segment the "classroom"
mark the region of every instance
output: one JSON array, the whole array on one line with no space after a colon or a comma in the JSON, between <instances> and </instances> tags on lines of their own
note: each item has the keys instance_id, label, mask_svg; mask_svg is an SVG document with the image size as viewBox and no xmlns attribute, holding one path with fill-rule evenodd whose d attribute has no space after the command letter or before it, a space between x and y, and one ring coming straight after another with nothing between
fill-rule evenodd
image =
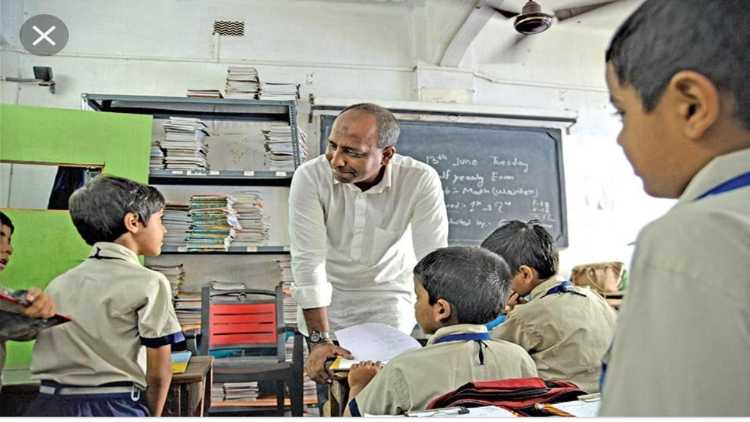
<instances>
[{"instance_id":1,"label":"classroom","mask_svg":"<svg viewBox=\"0 0 750 422\"><path fill-rule=\"evenodd\" d=\"M269 417L632 417L749 417L750 395L750 275L743 268L750 254L750 63L750 5L746 0L149 0L1 0L0 5L0 416Z\"/></svg>"}]
</instances>

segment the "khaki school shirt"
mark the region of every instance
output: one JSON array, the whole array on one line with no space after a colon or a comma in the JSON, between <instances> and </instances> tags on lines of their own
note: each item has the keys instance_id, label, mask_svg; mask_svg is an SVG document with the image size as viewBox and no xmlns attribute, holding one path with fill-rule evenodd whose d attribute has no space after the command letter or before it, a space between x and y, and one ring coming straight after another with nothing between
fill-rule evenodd
<instances>
[{"instance_id":1,"label":"khaki school shirt","mask_svg":"<svg viewBox=\"0 0 750 422\"><path fill-rule=\"evenodd\" d=\"M95 244L90 256L98 255L104 259L87 258L79 265L53 280L45 291L56 305L58 313L69 316L73 321L40 331L33 349L31 369L33 379L54 381L64 384L90 386L113 382L129 381L146 388L146 353L144 345L154 348L184 340L171 300L171 289L168 281L162 274L143 267L133 251L116 243L100 242Z\"/></svg>"},{"instance_id":2,"label":"khaki school shirt","mask_svg":"<svg viewBox=\"0 0 750 422\"><path fill-rule=\"evenodd\" d=\"M395 415L411 410L423 410L432 398L451 391L468 382L480 380L494 380L538 376L534 363L526 352L518 346L502 340L483 340L487 347L483 349L484 365L480 364L479 353L480 344L476 341L452 341L444 343L434 344L436 340L447 335L463 333L487 333L485 325L460 324L441 328L432 336L425 347L403 353L390 361L355 398L360 414Z\"/></svg>"},{"instance_id":3,"label":"khaki school shirt","mask_svg":"<svg viewBox=\"0 0 750 422\"><path fill-rule=\"evenodd\" d=\"M702 199L697 198L714 187L750 170L750 148L715 158L692 179L676 205L662 217L646 226L638 235L630 275L630 285L619 315L603 391L600 416L750 416L750 271L750 186Z\"/></svg>"},{"instance_id":4,"label":"khaki school shirt","mask_svg":"<svg viewBox=\"0 0 750 422\"><path fill-rule=\"evenodd\" d=\"M608 348L613 334L615 323L615 313L602 297L588 288L574 286L570 288L584 296L572 293L545 294L561 282L552 278L542 283L532 290L529 303L516 306L503 323L492 331L492 336L520 345L530 354L535 363L540 377L544 379L554 379L570 381L589 393L598 392L602 359Z\"/></svg>"}]
</instances>

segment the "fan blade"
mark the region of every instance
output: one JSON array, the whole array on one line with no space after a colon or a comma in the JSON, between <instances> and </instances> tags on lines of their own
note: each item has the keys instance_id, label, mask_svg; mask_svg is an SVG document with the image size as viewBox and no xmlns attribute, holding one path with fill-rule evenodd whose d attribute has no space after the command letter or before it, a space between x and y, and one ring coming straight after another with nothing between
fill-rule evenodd
<instances>
[{"instance_id":1,"label":"fan blade","mask_svg":"<svg viewBox=\"0 0 750 422\"><path fill-rule=\"evenodd\" d=\"M572 18L577 17L583 14L600 8L617 2L620 0L611 0L600 3L591 5L576 7L555 10L554 14L558 21L561 22Z\"/></svg>"},{"instance_id":2,"label":"fan blade","mask_svg":"<svg viewBox=\"0 0 750 422\"><path fill-rule=\"evenodd\" d=\"M502 9L494 8L496 11L506 18L509 19L513 18L519 15L519 13Z\"/></svg>"}]
</instances>

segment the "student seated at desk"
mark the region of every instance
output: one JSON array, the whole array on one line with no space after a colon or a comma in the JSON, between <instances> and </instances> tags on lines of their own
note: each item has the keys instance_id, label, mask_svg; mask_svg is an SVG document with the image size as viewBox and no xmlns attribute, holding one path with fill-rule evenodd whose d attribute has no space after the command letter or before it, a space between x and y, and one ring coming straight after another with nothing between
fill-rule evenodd
<instances>
[{"instance_id":1,"label":"student seated at desk","mask_svg":"<svg viewBox=\"0 0 750 422\"><path fill-rule=\"evenodd\" d=\"M436 250L423 258L414 268L414 281L416 297L415 314L417 321L426 334L433 334L424 348L403 353L390 361L381 370L379 363L367 362L355 366L349 371L350 400L346 413L355 416L366 414L383 415L397 415L407 411L423 409L433 397L450 391L470 381L530 377L538 376L533 361L522 348L506 341L491 339L484 324L495 318L499 311L498 303L505 303L509 290L510 273L507 265L501 257L480 248L472 247L448 247Z\"/></svg>"},{"instance_id":2,"label":"student seated at desk","mask_svg":"<svg viewBox=\"0 0 750 422\"><path fill-rule=\"evenodd\" d=\"M55 313L55 308L53 302L39 288L32 288L26 293L25 298L31 304L24 310L23 315L34 318L51 318ZM11 238L14 232L14 226L10 218L2 212L0 212L0 273L4 270L8 264L13 253L13 249L11 243ZM31 340L39 333L35 332L30 332L21 337L6 337L0 334L0 375L4 367L5 357L5 342L9 340L24 341ZM0 377L0 388L2 387L1 383L2 379Z\"/></svg>"},{"instance_id":3,"label":"student seated at desk","mask_svg":"<svg viewBox=\"0 0 750 422\"><path fill-rule=\"evenodd\" d=\"M27 416L156 416L161 414L171 381L171 344L184 340L171 300L171 290L168 280L160 273L144 268L138 260L138 255L155 256L160 254L165 230L161 220L165 201L161 193L155 188L118 177L99 176L74 193L69 200L70 213L75 227L86 242L93 246L90 256L77 266L53 280L45 291L58 306L59 312L72 318L71 322L47 329L40 333L33 350L31 369L32 377L41 381L39 397L30 405Z\"/></svg>"},{"instance_id":4,"label":"student seated at desk","mask_svg":"<svg viewBox=\"0 0 750 422\"><path fill-rule=\"evenodd\" d=\"M492 337L512 342L526 349L534 360L541 378L571 381L583 390L592 393L597 392L602 360L612 338L615 324L615 313L602 297L588 288L576 286L570 282L557 280L559 256L554 240L548 231L534 220L527 223L515 220L507 223L497 229L482 243L483 247L504 257L511 269L512 276L513 302L524 302L518 298L527 296L526 303L514 306L503 323L492 330Z\"/></svg>"}]
</instances>

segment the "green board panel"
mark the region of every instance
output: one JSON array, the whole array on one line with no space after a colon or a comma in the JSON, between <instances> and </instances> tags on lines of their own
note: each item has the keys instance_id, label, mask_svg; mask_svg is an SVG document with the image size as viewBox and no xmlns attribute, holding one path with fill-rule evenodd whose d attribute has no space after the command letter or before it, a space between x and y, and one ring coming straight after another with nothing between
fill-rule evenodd
<instances>
[{"instance_id":1,"label":"green board panel","mask_svg":"<svg viewBox=\"0 0 750 422\"><path fill-rule=\"evenodd\" d=\"M145 183L148 178L148 165L151 140L152 120L151 116L88 112L72 110L8 105L0 105L0 161L39 163L100 165L104 167L103 172L125 177ZM89 247L79 237L67 211L55 211L16 209L3 209L13 221L15 228L13 239L14 253L6 270L0 273L0 283L11 288L45 287L53 278L80 263L88 255ZM8 342L6 368L27 366L30 361L32 342L19 343Z\"/></svg>"}]
</instances>

